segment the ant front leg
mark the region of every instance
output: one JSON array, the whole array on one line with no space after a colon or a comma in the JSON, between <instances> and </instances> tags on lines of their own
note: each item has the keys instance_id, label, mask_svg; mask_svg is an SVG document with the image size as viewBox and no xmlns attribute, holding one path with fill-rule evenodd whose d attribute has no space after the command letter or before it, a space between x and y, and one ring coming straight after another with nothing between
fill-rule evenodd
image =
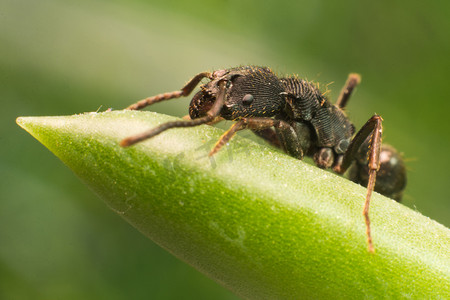
<instances>
[{"instance_id":1,"label":"ant front leg","mask_svg":"<svg viewBox=\"0 0 450 300\"><path fill-rule=\"evenodd\" d=\"M198 74L187 83L181 90L177 91L160 94L150 97L144 99L139 101L138 102L127 107L126 110L138 110L155 103L171 99L189 95L195 88L199 84L202 79L206 77L212 79L212 74L208 72L203 72Z\"/></svg>"},{"instance_id":2,"label":"ant front leg","mask_svg":"<svg viewBox=\"0 0 450 300\"><path fill-rule=\"evenodd\" d=\"M374 248L371 234L369 214L369 209L371 196L375 186L377 172L380 166L381 137L382 135L382 117L375 115L369 119L354 137L345 153L341 163L333 168L335 171L342 174L346 171L351 164L357 157L361 146L368 140L367 146L368 160L368 177L367 192L365 201L363 214L365 219L368 248L369 252L374 252Z\"/></svg>"},{"instance_id":3,"label":"ant front leg","mask_svg":"<svg viewBox=\"0 0 450 300\"><path fill-rule=\"evenodd\" d=\"M219 116L217 116L211 121L204 124L210 125L214 125L224 120L224 118ZM186 115L182 117L182 119L188 121L193 119L188 115Z\"/></svg>"},{"instance_id":4,"label":"ant front leg","mask_svg":"<svg viewBox=\"0 0 450 300\"><path fill-rule=\"evenodd\" d=\"M262 129L256 130L257 129L252 129L253 133L263 139L268 143L274 147L278 148L283 149L283 147L274 129L270 128L264 128L266 129Z\"/></svg>"},{"instance_id":5,"label":"ant front leg","mask_svg":"<svg viewBox=\"0 0 450 300\"><path fill-rule=\"evenodd\" d=\"M251 129L254 133L265 140L273 146L281 149L292 157L302 160L305 153L307 153L311 146L311 131L308 125L304 123L295 121L290 121L290 123L284 122L274 126L274 129L270 128L260 129Z\"/></svg>"},{"instance_id":6,"label":"ant front leg","mask_svg":"<svg viewBox=\"0 0 450 300\"><path fill-rule=\"evenodd\" d=\"M123 139L119 144L123 147L127 147L135 144L139 142L153 137L169 129L173 128L192 127L211 122L218 116L225 102L226 81L222 79L219 83L219 90L215 101L211 108L206 114L205 116L195 119L191 120L177 121L168 122L160 125L154 128L140 134Z\"/></svg>"}]
</instances>

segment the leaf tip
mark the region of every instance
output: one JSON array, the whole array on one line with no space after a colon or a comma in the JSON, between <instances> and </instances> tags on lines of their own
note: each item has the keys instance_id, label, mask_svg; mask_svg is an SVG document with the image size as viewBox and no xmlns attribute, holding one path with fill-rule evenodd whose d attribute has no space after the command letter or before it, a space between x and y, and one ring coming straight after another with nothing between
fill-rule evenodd
<instances>
[{"instance_id":1,"label":"leaf tip","mask_svg":"<svg viewBox=\"0 0 450 300\"><path fill-rule=\"evenodd\" d=\"M16 123L20 126L23 127L23 125L22 125L24 122L25 117L17 117L16 119Z\"/></svg>"},{"instance_id":2,"label":"leaf tip","mask_svg":"<svg viewBox=\"0 0 450 300\"><path fill-rule=\"evenodd\" d=\"M42 142L41 138L40 138L44 131L50 126L51 122L49 122L49 117L34 117L30 116L24 117L21 116L16 118L16 123L22 128L35 138Z\"/></svg>"},{"instance_id":3,"label":"leaf tip","mask_svg":"<svg viewBox=\"0 0 450 300\"><path fill-rule=\"evenodd\" d=\"M16 118L16 124L17 124L22 128L28 132L30 132L30 128L29 124L33 121L30 120L34 118L30 117L24 117L20 116Z\"/></svg>"}]
</instances>

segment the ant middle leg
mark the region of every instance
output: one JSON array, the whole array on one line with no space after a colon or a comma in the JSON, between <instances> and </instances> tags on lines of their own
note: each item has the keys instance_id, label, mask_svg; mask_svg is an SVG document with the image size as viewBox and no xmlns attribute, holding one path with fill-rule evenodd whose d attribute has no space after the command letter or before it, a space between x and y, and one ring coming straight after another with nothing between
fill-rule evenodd
<instances>
[{"instance_id":1,"label":"ant middle leg","mask_svg":"<svg viewBox=\"0 0 450 300\"><path fill-rule=\"evenodd\" d=\"M181 90L172 92L164 93L149 97L139 101L138 102L127 107L126 110L137 110L141 109L158 102L171 99L189 95L200 82L205 77L212 79L212 74L209 72L202 72L193 77Z\"/></svg>"},{"instance_id":2,"label":"ant middle leg","mask_svg":"<svg viewBox=\"0 0 450 300\"><path fill-rule=\"evenodd\" d=\"M219 81L219 91L216 99L210 110L206 114L205 116L196 119L190 120L174 121L165 123L151 129L140 134L123 139L119 144L123 147L128 147L142 141L153 137L167 130L172 128L191 127L197 126L211 122L215 120L215 118L219 116L220 111L223 106L225 102L225 98L226 80Z\"/></svg>"},{"instance_id":3,"label":"ant middle leg","mask_svg":"<svg viewBox=\"0 0 450 300\"><path fill-rule=\"evenodd\" d=\"M368 249L370 252L374 252L374 248L371 233L369 213L370 200L375 186L376 178L377 173L380 167L381 138L382 136L382 119L378 114L371 117L357 133L351 142L342 159L338 164L334 166L334 170L338 173L342 174L346 171L353 161L357 159L363 145L368 148L363 150L367 151L368 165L368 175L367 192L365 200L363 213L366 225L366 232L368 245Z\"/></svg>"}]
</instances>

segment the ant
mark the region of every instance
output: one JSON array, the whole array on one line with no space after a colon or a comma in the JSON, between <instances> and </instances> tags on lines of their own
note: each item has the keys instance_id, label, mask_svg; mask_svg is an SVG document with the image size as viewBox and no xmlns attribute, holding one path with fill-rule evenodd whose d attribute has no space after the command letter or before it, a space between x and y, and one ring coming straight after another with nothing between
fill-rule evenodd
<instances>
[{"instance_id":1,"label":"ant","mask_svg":"<svg viewBox=\"0 0 450 300\"><path fill-rule=\"evenodd\" d=\"M280 78L268 67L243 66L239 67L200 73L194 76L181 90L157 95L142 100L126 108L128 110L138 110L158 102L189 95L204 78L211 80L200 87L200 91L195 94L189 105L189 118L184 120L168 122L137 135L129 137L121 141L120 146L127 147L155 136L170 128L188 127L215 123L225 119L236 121L219 139L209 154L213 155L235 135L237 131L249 129L272 145L282 149L288 154L301 160L305 156L312 157L318 167L326 169L330 168L339 175L349 170L349 179L367 187L363 214L365 218L368 250L374 253L374 248L370 230L369 208L372 192L375 190L400 202L406 183L406 169L400 154L391 146L381 144L382 128L382 117L376 114L371 117L355 135L355 128L346 115L344 110L353 90L360 82L360 75L351 73L335 104L331 104L314 83L293 76Z\"/></svg>"}]
</instances>

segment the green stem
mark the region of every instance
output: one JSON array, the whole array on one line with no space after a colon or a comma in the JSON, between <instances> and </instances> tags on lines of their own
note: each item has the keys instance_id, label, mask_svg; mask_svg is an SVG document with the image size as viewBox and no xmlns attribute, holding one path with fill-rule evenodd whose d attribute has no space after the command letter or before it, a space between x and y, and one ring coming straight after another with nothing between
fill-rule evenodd
<instances>
[{"instance_id":1,"label":"green stem","mask_svg":"<svg viewBox=\"0 0 450 300\"><path fill-rule=\"evenodd\" d=\"M372 234L376 251L373 255L367 251L364 219L362 213L365 194L365 189L345 179L245 139L236 137L212 158L207 155L222 131L209 126L169 130L150 140L125 149L118 146L121 139L141 132L174 118L149 112L120 111L61 117L32 117L20 118L16 121L56 155L115 211L153 241L242 297L259 299L340 298L398 298L402 297L423 298L450 298L450 230L413 210L375 193L371 206Z\"/></svg>"}]
</instances>

